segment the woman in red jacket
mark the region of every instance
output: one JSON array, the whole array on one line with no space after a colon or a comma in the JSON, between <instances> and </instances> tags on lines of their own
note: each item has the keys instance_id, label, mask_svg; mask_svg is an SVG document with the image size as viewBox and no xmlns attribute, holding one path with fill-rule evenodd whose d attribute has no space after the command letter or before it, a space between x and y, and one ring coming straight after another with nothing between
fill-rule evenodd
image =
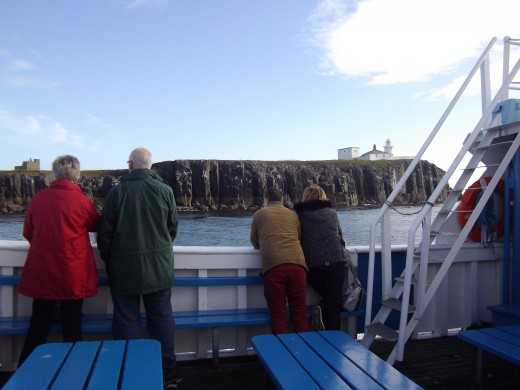
<instances>
[{"instance_id":1,"label":"woman in red jacket","mask_svg":"<svg viewBox=\"0 0 520 390\"><path fill-rule=\"evenodd\" d=\"M21 276L19 293L33 298L32 313L29 328L19 361L20 365L38 345L45 343L50 329L52 316L56 303L60 301L63 336L63 342L81 341L81 320L83 299L97 294L98 278L96 265L88 232L96 232L100 217L89 198L85 196L77 183L80 177L80 162L75 156L65 155L55 159L52 166L54 180L48 189L36 193L29 204L25 216L23 234L30 244L28 255Z\"/></svg>"}]
</instances>

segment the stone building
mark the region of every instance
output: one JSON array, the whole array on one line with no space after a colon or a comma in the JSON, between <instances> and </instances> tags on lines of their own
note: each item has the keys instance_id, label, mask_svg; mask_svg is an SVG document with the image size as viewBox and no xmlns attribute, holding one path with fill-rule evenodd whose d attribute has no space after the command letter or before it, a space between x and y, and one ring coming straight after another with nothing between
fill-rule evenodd
<instances>
[{"instance_id":1,"label":"stone building","mask_svg":"<svg viewBox=\"0 0 520 390\"><path fill-rule=\"evenodd\" d=\"M40 160L38 159L34 159L34 161L31 157L28 161L23 161L22 165L20 166L15 166L15 171L40 171Z\"/></svg>"}]
</instances>

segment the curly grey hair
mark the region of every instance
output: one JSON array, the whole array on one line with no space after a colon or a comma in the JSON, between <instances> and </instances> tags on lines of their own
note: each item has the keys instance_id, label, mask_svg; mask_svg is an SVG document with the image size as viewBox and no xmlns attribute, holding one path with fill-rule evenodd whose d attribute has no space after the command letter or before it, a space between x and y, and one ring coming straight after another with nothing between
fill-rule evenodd
<instances>
[{"instance_id":1,"label":"curly grey hair","mask_svg":"<svg viewBox=\"0 0 520 390\"><path fill-rule=\"evenodd\" d=\"M76 183L79 181L80 175L80 164L79 160L75 156L69 155L64 155L56 158L53 163L52 166L53 175L55 180L62 179L66 179Z\"/></svg>"}]
</instances>

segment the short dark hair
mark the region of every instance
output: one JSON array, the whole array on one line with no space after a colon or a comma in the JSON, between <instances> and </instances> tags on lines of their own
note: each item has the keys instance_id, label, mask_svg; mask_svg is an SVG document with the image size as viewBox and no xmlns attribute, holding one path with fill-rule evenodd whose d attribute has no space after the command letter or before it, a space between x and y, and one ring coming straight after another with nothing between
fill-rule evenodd
<instances>
[{"instance_id":1,"label":"short dark hair","mask_svg":"<svg viewBox=\"0 0 520 390\"><path fill-rule=\"evenodd\" d=\"M270 187L270 188L266 190L264 195L267 200L270 201L281 201L282 199L282 193L278 188L274 187Z\"/></svg>"}]
</instances>

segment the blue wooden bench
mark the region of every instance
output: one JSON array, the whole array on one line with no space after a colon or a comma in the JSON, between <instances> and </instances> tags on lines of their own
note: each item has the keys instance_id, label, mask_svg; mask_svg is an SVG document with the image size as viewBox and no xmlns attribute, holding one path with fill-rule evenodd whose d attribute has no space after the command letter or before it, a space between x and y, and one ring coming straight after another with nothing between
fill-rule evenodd
<instances>
[{"instance_id":1,"label":"blue wooden bench","mask_svg":"<svg viewBox=\"0 0 520 390\"><path fill-rule=\"evenodd\" d=\"M323 331L292 334L253 336L252 343L254 348L270 377L279 390L306 389L387 389L391 390L400 389L421 389L416 384L345 333L338 331Z\"/></svg>"},{"instance_id":2,"label":"blue wooden bench","mask_svg":"<svg viewBox=\"0 0 520 390\"><path fill-rule=\"evenodd\" d=\"M264 325L271 323L268 308L262 307L260 308L232 309L214 310L174 311L173 315L177 329L191 329L210 328L212 333L212 349L213 363L218 366L219 360L220 341L219 328L226 327ZM174 287L189 286L228 286L259 285L263 283L260 276L240 276L238 277L175 277L174 282ZM82 332L87 333L110 333L112 324L112 314L84 314L82 321ZM23 334L28 331L30 316L17 316L15 317L0 317L0 334ZM0 285L18 285L20 281L20 276L0 275ZM352 312L341 312L343 318L364 316L364 309ZM108 286L108 278L101 276L99 280L99 286ZM56 324L51 327L51 333L61 333L61 326ZM146 320L143 313L142 322L143 331L146 329ZM311 310L309 306L307 316L311 319Z\"/></svg>"},{"instance_id":3,"label":"blue wooden bench","mask_svg":"<svg viewBox=\"0 0 520 390\"><path fill-rule=\"evenodd\" d=\"M76 389L125 390L140 389L163 390L161 349L159 341L147 339L148 340L131 340L127 342L123 340L94 341L71 343L49 343L38 346L12 376L2 389L8 390L47 389L53 388L57 390Z\"/></svg>"},{"instance_id":4,"label":"blue wooden bench","mask_svg":"<svg viewBox=\"0 0 520 390\"><path fill-rule=\"evenodd\" d=\"M520 325L507 325L494 327L469 330L459 332L458 337L462 340L477 347L477 351L475 373L475 380L477 388L481 388L482 384L482 350L489 352L516 365L520 365Z\"/></svg>"},{"instance_id":5,"label":"blue wooden bench","mask_svg":"<svg viewBox=\"0 0 520 390\"><path fill-rule=\"evenodd\" d=\"M503 304L501 305L491 305L487 307L492 313L492 322L493 326L516 325L520 324L520 304Z\"/></svg>"}]
</instances>

